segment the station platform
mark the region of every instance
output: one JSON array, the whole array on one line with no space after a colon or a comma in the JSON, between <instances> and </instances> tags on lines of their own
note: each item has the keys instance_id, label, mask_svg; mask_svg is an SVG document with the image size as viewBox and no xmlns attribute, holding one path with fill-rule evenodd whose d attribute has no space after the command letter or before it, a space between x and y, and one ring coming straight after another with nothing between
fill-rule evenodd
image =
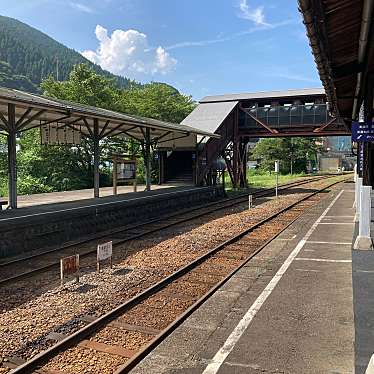
<instances>
[{"instance_id":1,"label":"station platform","mask_svg":"<svg viewBox=\"0 0 374 374\"><path fill-rule=\"evenodd\" d=\"M274 373L307 374L323 374L364 373L374 349L374 251L351 251L357 226L353 222L354 183L344 183L335 189L324 199L298 219L275 240L238 272L133 370L131 374L183 374L242 374Z\"/></svg>"},{"instance_id":2,"label":"station platform","mask_svg":"<svg viewBox=\"0 0 374 374\"><path fill-rule=\"evenodd\" d=\"M164 214L174 213L178 210L223 198L224 192L221 186L211 187L179 186L132 193L119 194L115 196L108 196L97 199L91 198L80 200L28 206L17 209L2 211L0 215L0 258L11 258L18 255L36 250L47 250L77 243L82 240L86 240L115 231L122 227L135 224L159 217Z\"/></svg>"},{"instance_id":3,"label":"station platform","mask_svg":"<svg viewBox=\"0 0 374 374\"><path fill-rule=\"evenodd\" d=\"M84 189L80 190L57 192L35 194L18 196L18 206L19 208L38 205L62 203L85 200L89 200L93 198L93 189ZM164 184L162 185L152 185L152 191L156 191L160 189L171 188L180 188L193 187L189 186ZM100 187L100 198L113 196L113 187ZM132 194L134 187L132 186L118 186L118 195ZM138 193L144 192L146 187L145 185L138 185L137 188Z\"/></svg>"}]
</instances>

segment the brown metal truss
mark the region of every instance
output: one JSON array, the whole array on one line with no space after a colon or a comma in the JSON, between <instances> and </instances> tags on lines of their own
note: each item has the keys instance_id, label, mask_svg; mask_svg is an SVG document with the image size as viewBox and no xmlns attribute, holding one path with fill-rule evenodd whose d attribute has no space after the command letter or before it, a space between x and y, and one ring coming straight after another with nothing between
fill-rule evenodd
<instances>
[{"instance_id":1,"label":"brown metal truss","mask_svg":"<svg viewBox=\"0 0 374 374\"><path fill-rule=\"evenodd\" d=\"M329 126L335 122L336 122L337 118L338 117L335 117L333 118L323 125L313 130L313 132L318 133L319 133Z\"/></svg>"},{"instance_id":2,"label":"brown metal truss","mask_svg":"<svg viewBox=\"0 0 374 374\"><path fill-rule=\"evenodd\" d=\"M261 126L263 127L272 134L276 134L280 132L275 129L273 129L264 123L256 117L251 114L248 109L244 108L241 106L239 106L240 110L241 110L249 116L254 120Z\"/></svg>"}]
</instances>

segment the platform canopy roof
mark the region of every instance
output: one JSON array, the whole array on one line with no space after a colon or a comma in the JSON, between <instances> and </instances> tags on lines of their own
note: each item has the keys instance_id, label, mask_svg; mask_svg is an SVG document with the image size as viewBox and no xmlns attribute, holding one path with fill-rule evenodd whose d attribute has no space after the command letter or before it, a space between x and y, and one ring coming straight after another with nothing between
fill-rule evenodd
<instances>
[{"instance_id":1,"label":"platform canopy roof","mask_svg":"<svg viewBox=\"0 0 374 374\"><path fill-rule=\"evenodd\" d=\"M372 90L374 69L374 48L373 15L374 0L298 0L300 10L303 16L308 36L316 64L332 110L335 114L347 120L356 119L362 102L365 97L372 102L372 92L368 94Z\"/></svg>"},{"instance_id":2,"label":"platform canopy roof","mask_svg":"<svg viewBox=\"0 0 374 374\"><path fill-rule=\"evenodd\" d=\"M234 101L261 100L282 99L298 97L299 98L306 98L310 97L314 98L318 96L324 97L326 96L325 92L323 88L309 88L305 89L298 89L278 91L263 91L250 93L228 94L213 96L207 96L200 100L200 103L227 102Z\"/></svg>"},{"instance_id":3,"label":"platform canopy roof","mask_svg":"<svg viewBox=\"0 0 374 374\"><path fill-rule=\"evenodd\" d=\"M205 131L215 132L218 128L237 105L239 101L234 101L230 102L215 102L203 103L197 106L193 112L183 120L182 124L189 126L198 126Z\"/></svg>"},{"instance_id":4,"label":"platform canopy roof","mask_svg":"<svg viewBox=\"0 0 374 374\"><path fill-rule=\"evenodd\" d=\"M44 124L57 123L62 128L66 126L81 131L81 133L88 136L92 136L94 132L94 122L98 123L99 132L98 134L100 138L104 138L108 136L114 136L122 134L125 136L140 140L144 139L145 129L149 128L151 140L155 142L160 139L173 134L176 136L186 136L192 134L218 138L219 136L210 132L180 124L165 122L158 120L131 115L95 107L37 95L20 91L0 87L0 128L4 133L9 133L9 110L11 107L15 108L15 120L16 130L19 132L38 127Z\"/></svg>"}]
</instances>

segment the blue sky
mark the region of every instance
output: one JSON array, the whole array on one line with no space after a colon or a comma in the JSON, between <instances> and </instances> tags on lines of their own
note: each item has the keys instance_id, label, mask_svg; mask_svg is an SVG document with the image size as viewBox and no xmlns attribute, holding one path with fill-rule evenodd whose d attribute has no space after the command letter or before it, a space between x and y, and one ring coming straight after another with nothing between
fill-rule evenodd
<instances>
[{"instance_id":1,"label":"blue sky","mask_svg":"<svg viewBox=\"0 0 374 374\"><path fill-rule=\"evenodd\" d=\"M112 72L145 82L154 80L168 83L197 99L209 94L215 94L312 87L321 86L295 0L82 0L18 0L14 1L0 0L1 14L16 18L46 33L67 46L73 48Z\"/></svg>"}]
</instances>

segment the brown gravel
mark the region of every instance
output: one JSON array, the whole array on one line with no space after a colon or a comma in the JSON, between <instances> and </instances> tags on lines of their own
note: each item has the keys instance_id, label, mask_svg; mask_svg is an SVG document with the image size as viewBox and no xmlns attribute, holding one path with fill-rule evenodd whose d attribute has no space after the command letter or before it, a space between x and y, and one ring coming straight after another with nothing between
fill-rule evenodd
<instances>
[{"instance_id":1,"label":"brown gravel","mask_svg":"<svg viewBox=\"0 0 374 374\"><path fill-rule=\"evenodd\" d=\"M105 327L97 333L95 335L91 340L102 343L105 343L109 345L118 345L124 348L131 350L136 350L154 338L154 336L134 331L129 331L119 327L111 328L113 327Z\"/></svg>"},{"instance_id":2,"label":"brown gravel","mask_svg":"<svg viewBox=\"0 0 374 374\"><path fill-rule=\"evenodd\" d=\"M60 370L68 374L95 373L96 374L112 374L116 367L123 364L127 361L126 358L92 350L93 349L75 347L61 353L43 367L45 369Z\"/></svg>"},{"instance_id":3,"label":"brown gravel","mask_svg":"<svg viewBox=\"0 0 374 374\"><path fill-rule=\"evenodd\" d=\"M154 328L160 330L164 329L177 317L179 313L179 309L172 310L168 308L153 308L146 305L140 304L127 313L122 317L117 320L130 324L137 325Z\"/></svg>"}]
</instances>

